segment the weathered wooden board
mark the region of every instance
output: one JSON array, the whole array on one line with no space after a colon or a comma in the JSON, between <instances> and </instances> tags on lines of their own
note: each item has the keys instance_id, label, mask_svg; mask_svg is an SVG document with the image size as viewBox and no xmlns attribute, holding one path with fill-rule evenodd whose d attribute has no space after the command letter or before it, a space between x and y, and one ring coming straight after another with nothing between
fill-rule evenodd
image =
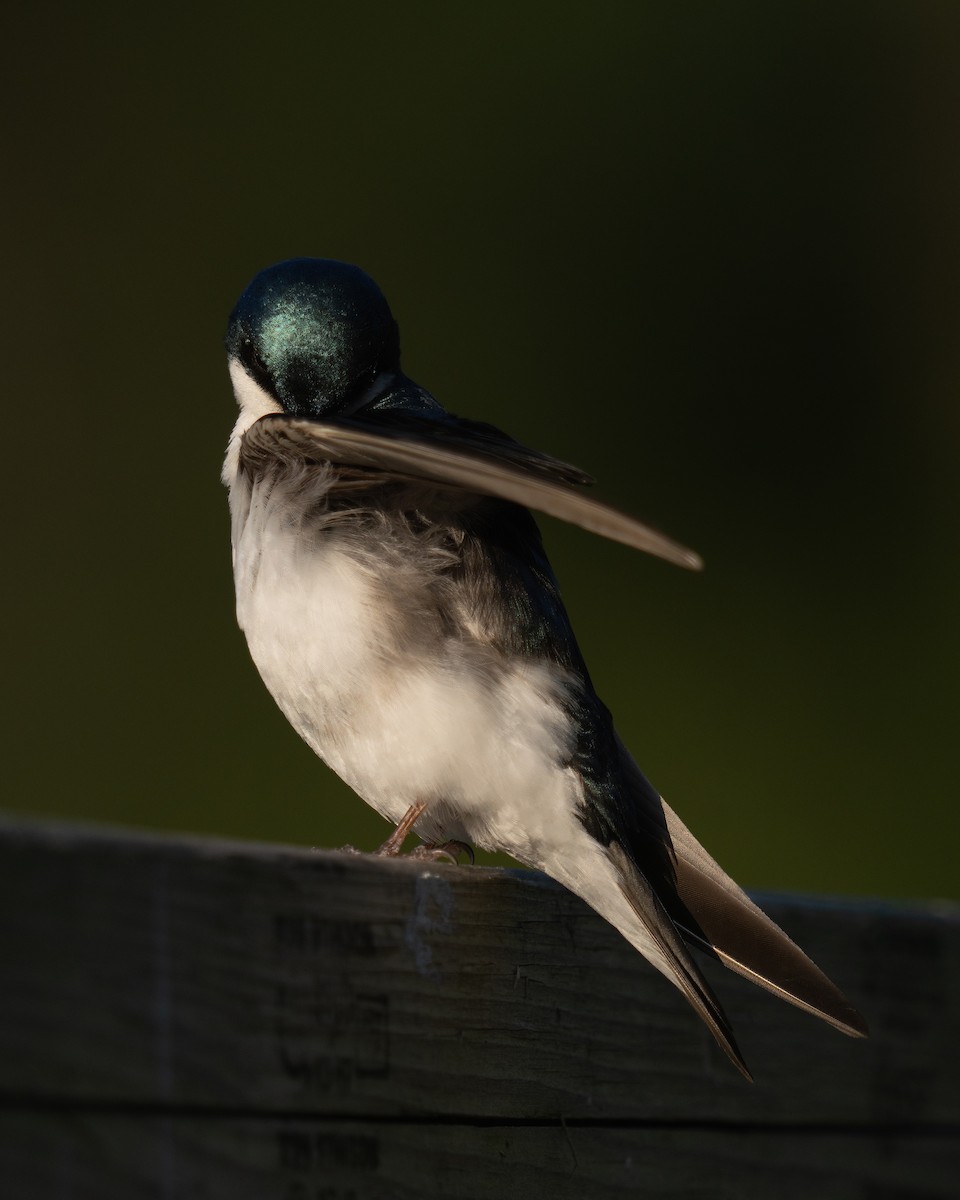
<instances>
[{"instance_id":1,"label":"weathered wooden board","mask_svg":"<svg viewBox=\"0 0 960 1200\"><path fill-rule=\"evenodd\" d=\"M19 1181L14 1197L319 1197L439 1195L502 1197L538 1181L556 1195L633 1195L642 1180L648 1195L947 1196L960 1189L960 919L956 910L766 897L764 905L848 993L871 1022L871 1040L853 1041L707 963L758 1083L747 1085L728 1064L678 993L582 903L542 876L199 840L171 839L9 821L0 825L0 1179ZM779 1162L801 1183L770 1187ZM300 1145L301 1168L282 1159ZM70 1187L53 1186L59 1169Z\"/></svg>"},{"instance_id":2,"label":"weathered wooden board","mask_svg":"<svg viewBox=\"0 0 960 1200\"><path fill-rule=\"evenodd\" d=\"M487 1125L285 1119L53 1116L41 1123L28 1115L0 1116L0 1171L16 1200L221 1200L510 1200L515 1197L540 1197L547 1200L635 1200L639 1197L747 1200L892 1200L896 1197L954 1200L958 1193L956 1138L815 1130L604 1127Z\"/></svg>"}]
</instances>

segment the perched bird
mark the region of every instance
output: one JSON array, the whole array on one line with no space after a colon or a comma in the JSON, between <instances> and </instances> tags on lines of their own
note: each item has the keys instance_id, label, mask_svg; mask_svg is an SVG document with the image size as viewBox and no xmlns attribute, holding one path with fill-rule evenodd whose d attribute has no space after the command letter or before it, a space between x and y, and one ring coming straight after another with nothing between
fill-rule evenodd
<instances>
[{"instance_id":1,"label":"perched bird","mask_svg":"<svg viewBox=\"0 0 960 1200\"><path fill-rule=\"evenodd\" d=\"M762 986L855 1037L867 1033L863 1019L831 982L716 864L649 783L617 737L610 714L594 691L533 518L531 507L689 568L700 566L696 554L583 492L591 478L578 469L519 444L492 426L454 416L401 371L398 328L380 288L361 269L331 260L302 258L276 264L254 277L230 316L226 345L239 414L226 454L222 477L229 488L238 619L259 672L287 719L315 752L397 830L381 850L396 853L411 829L433 848L465 843L503 852L552 876L586 901L683 992L735 1065L750 1078L723 1011L687 947L696 946Z\"/></svg>"}]
</instances>

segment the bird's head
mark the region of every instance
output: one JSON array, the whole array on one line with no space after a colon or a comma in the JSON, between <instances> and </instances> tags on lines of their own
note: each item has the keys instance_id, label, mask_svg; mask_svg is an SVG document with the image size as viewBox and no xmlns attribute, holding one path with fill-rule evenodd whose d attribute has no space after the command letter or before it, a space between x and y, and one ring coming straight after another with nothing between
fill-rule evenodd
<instances>
[{"instance_id":1,"label":"bird's head","mask_svg":"<svg viewBox=\"0 0 960 1200\"><path fill-rule=\"evenodd\" d=\"M230 318L226 340L232 375L242 371L291 415L314 418L353 411L376 397L399 372L399 336L396 322L378 285L358 267L328 259L299 258L278 263L258 273L242 294Z\"/></svg>"}]
</instances>

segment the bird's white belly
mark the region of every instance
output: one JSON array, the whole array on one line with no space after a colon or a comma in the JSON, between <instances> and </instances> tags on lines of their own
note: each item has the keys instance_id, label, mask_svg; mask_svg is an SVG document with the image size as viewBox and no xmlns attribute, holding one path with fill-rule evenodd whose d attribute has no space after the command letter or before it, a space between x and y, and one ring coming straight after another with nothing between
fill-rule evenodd
<instances>
[{"instance_id":1,"label":"bird's white belly","mask_svg":"<svg viewBox=\"0 0 960 1200\"><path fill-rule=\"evenodd\" d=\"M361 564L332 537L308 538L269 520L247 522L235 545L238 618L259 671L286 717L315 752L383 816L396 823L413 803L426 800L429 808L415 828L428 840L455 838L507 851L526 862L540 862L544 846L569 835L583 784L567 766L572 734L561 700L567 680L555 665L531 660L505 659L491 648L448 636L410 645L401 631L413 597L403 585L391 591L391 578Z\"/></svg>"}]
</instances>

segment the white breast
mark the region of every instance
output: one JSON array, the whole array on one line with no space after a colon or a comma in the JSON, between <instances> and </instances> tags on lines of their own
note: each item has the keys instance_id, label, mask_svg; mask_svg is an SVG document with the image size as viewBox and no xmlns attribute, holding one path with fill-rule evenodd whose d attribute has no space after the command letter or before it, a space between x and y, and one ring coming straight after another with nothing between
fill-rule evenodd
<instances>
[{"instance_id":1,"label":"white breast","mask_svg":"<svg viewBox=\"0 0 960 1200\"><path fill-rule=\"evenodd\" d=\"M583 784L565 764L572 749L572 729L562 702L568 679L556 665L528 660L510 660L464 631L457 637L415 617L437 603L430 591L434 568L429 554L418 551L357 554L348 523L324 519L324 503L331 479L329 467L309 468L309 477L250 480L238 469L238 442L253 420L278 407L260 392L247 395L228 453L223 475L230 488L238 619L260 673L283 712L307 743L376 810L394 823L419 799L431 805L416 830L430 840L452 837L510 852L525 862L542 863L546 848L570 837Z\"/></svg>"}]
</instances>

